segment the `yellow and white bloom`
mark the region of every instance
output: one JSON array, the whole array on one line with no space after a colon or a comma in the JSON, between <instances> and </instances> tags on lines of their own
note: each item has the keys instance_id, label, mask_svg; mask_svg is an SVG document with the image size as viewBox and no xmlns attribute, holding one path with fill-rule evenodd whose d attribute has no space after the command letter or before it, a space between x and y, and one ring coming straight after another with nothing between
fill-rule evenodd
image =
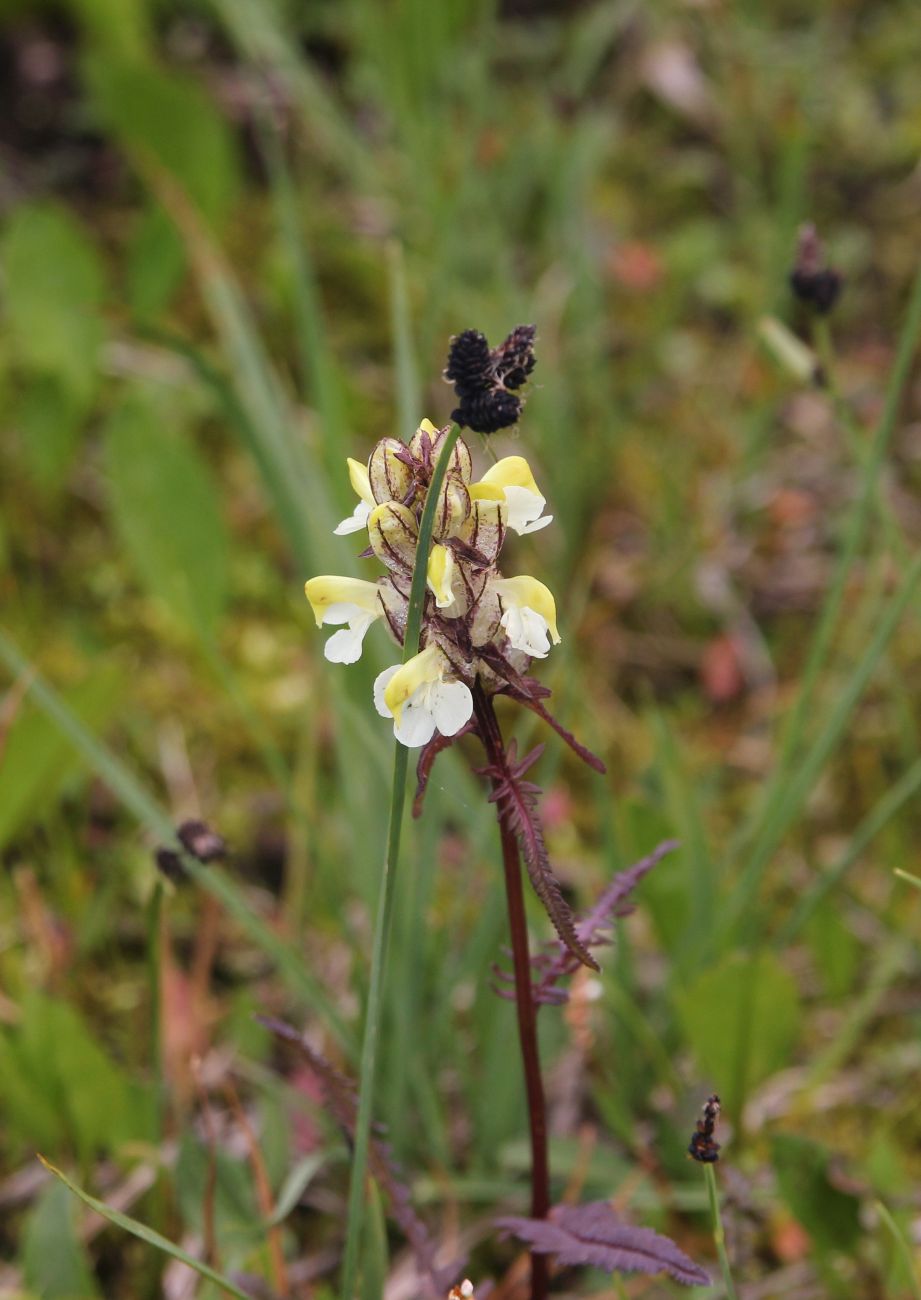
<instances>
[{"instance_id":1,"label":"yellow and white bloom","mask_svg":"<svg viewBox=\"0 0 921 1300\"><path fill-rule=\"evenodd\" d=\"M358 579L329 576L319 576L306 581L305 593L311 605L318 627L328 624L346 624L347 626L333 634L325 644L324 655L331 662L349 664L356 662L361 656L364 637L372 624L385 613L377 584Z\"/></svg>"},{"instance_id":2,"label":"yellow and white bloom","mask_svg":"<svg viewBox=\"0 0 921 1300\"><path fill-rule=\"evenodd\" d=\"M549 525L554 516L542 514L546 502L537 485L527 461L522 456L510 456L500 460L487 471L479 482L470 486L471 499L495 499L499 491L507 506L507 525L520 535L535 532Z\"/></svg>"},{"instance_id":3,"label":"yellow and white bloom","mask_svg":"<svg viewBox=\"0 0 921 1300\"><path fill-rule=\"evenodd\" d=\"M436 543L431 547L427 568L427 585L434 595L437 608L448 611L455 603L453 584L455 565L453 553L449 548Z\"/></svg>"},{"instance_id":4,"label":"yellow and white bloom","mask_svg":"<svg viewBox=\"0 0 921 1300\"><path fill-rule=\"evenodd\" d=\"M500 622L512 647L534 657L542 658L548 655L551 644L559 644L561 639L557 630L555 600L547 586L531 576L524 575L506 579L499 578L492 580L492 590L498 595L502 611Z\"/></svg>"},{"instance_id":5,"label":"yellow and white bloom","mask_svg":"<svg viewBox=\"0 0 921 1300\"><path fill-rule=\"evenodd\" d=\"M422 747L431 740L436 730L446 736L453 736L469 721L473 711L473 695L465 683L450 678L452 668L445 654L435 645L430 645L403 664L390 667L379 674L374 684L374 704L380 716L394 719L394 733L397 740L408 748Z\"/></svg>"},{"instance_id":6,"label":"yellow and white bloom","mask_svg":"<svg viewBox=\"0 0 921 1300\"><path fill-rule=\"evenodd\" d=\"M375 503L371 488L368 468L350 456L347 460L351 485L360 499L352 514L341 521L334 530L334 535L345 535L360 531L367 526L367 522Z\"/></svg>"}]
</instances>

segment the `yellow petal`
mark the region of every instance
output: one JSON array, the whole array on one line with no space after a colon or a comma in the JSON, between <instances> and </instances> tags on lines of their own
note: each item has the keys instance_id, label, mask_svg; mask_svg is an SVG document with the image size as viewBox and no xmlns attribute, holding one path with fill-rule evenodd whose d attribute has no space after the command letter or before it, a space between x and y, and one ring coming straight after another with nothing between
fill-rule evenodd
<instances>
[{"instance_id":1,"label":"yellow petal","mask_svg":"<svg viewBox=\"0 0 921 1300\"><path fill-rule=\"evenodd\" d=\"M484 480L472 485L469 489L470 495L473 500L487 500L503 502L505 499L504 489L499 485L487 482Z\"/></svg>"},{"instance_id":2,"label":"yellow petal","mask_svg":"<svg viewBox=\"0 0 921 1300\"><path fill-rule=\"evenodd\" d=\"M537 579L526 575L496 580L493 585L504 604L512 604L520 608L530 608L546 620L551 639L554 644L559 644L561 639L557 629L555 600L549 588Z\"/></svg>"},{"instance_id":3,"label":"yellow petal","mask_svg":"<svg viewBox=\"0 0 921 1300\"><path fill-rule=\"evenodd\" d=\"M379 614L383 612L379 597L377 584L354 578L324 575L312 578L305 583L305 593L311 605L318 628L323 625L323 617L329 606L337 604L352 604L371 613Z\"/></svg>"},{"instance_id":4,"label":"yellow petal","mask_svg":"<svg viewBox=\"0 0 921 1300\"><path fill-rule=\"evenodd\" d=\"M542 496L527 461L522 456L510 456L500 460L487 471L480 482L475 488L488 484L502 488L509 487L519 487L524 488L538 496Z\"/></svg>"},{"instance_id":5,"label":"yellow petal","mask_svg":"<svg viewBox=\"0 0 921 1300\"><path fill-rule=\"evenodd\" d=\"M421 685L440 680L444 673L446 662L443 652L435 645L430 645L403 664L389 681L384 692L384 701L396 720L399 721L401 710L404 704Z\"/></svg>"},{"instance_id":6,"label":"yellow petal","mask_svg":"<svg viewBox=\"0 0 921 1300\"><path fill-rule=\"evenodd\" d=\"M454 556L450 549L439 544L434 544L431 549L427 567L427 582L436 599L437 608L445 609L455 602L452 587L454 569Z\"/></svg>"},{"instance_id":7,"label":"yellow petal","mask_svg":"<svg viewBox=\"0 0 921 1300\"><path fill-rule=\"evenodd\" d=\"M350 457L347 460L350 481L353 489L360 499L370 505L374 506L374 498L371 490L368 470L366 465Z\"/></svg>"}]
</instances>

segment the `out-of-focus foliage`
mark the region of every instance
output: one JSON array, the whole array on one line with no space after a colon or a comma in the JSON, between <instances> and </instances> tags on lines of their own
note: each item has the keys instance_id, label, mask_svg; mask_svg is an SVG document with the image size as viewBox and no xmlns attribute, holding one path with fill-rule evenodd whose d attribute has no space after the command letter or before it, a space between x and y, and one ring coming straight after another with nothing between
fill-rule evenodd
<instances>
[{"instance_id":1,"label":"out-of-focus foliage","mask_svg":"<svg viewBox=\"0 0 921 1300\"><path fill-rule=\"evenodd\" d=\"M387 805L388 735L369 706L371 678L393 655L373 631L363 665L329 674L300 589L310 572L373 566L332 542L331 526L350 509L345 459L454 405L440 377L450 334L472 326L497 339L522 320L538 324L538 362L521 429L560 529L519 545L515 566L544 575L557 592L563 643L543 671L560 716L606 757L606 782L583 775L553 743L544 758L546 838L576 906L587 906L611 875L672 834L682 843L643 883L598 984L577 988L567 1012L541 1011L559 1182L670 1233L697 1259L709 1255L702 1184L683 1156L700 1102L715 1087L724 1098L727 1226L738 1279L804 1295L907 1296L905 1262L870 1208L881 1197L908 1242L918 1225L918 895L892 869L916 870L921 782L917 588L921 407L910 355L878 482L871 452L918 262L921 26L911 3L685 3L417 0L16 0L0 13L0 642L0 1198L0 1293L153 1298L182 1268L82 1215L32 1162L36 1147L119 1207L224 1267L274 1277L251 1141L226 1084L242 1096L274 1196L286 1202L281 1247L296 1281L335 1273L345 1181L342 1142L317 1109L315 1080L273 1053L254 1010L299 1018L345 1069L354 1059ZM387 992L380 1117L430 1221L481 1225L486 1210L523 1213L523 1113L509 1008L489 987L506 936L493 826L476 780L452 753L439 761L425 818L409 836ZM234 851L213 887L156 888L157 807L216 824ZM833 358L786 286L797 225L814 219L847 283L830 321ZM44 711L12 643L110 755L106 782ZM870 502L825 651L809 660L862 493ZM783 329L824 354L825 388L788 368ZM473 1277L499 1274L514 1250L476 1226Z\"/></svg>"}]
</instances>

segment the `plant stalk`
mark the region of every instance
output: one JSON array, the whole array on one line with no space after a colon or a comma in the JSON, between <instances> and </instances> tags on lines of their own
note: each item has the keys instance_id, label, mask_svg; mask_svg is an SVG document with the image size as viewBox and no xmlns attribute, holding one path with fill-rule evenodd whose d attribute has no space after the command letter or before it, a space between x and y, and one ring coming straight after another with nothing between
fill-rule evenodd
<instances>
[{"instance_id":1,"label":"plant stalk","mask_svg":"<svg viewBox=\"0 0 921 1300\"><path fill-rule=\"evenodd\" d=\"M532 991L531 968L518 842L515 832L498 801L497 810L500 833L514 970L515 998L529 1118L531 1154L532 1218L545 1218L550 1208L550 1190L545 1099L540 1065L536 1021L536 1007ZM474 704L481 736L492 767L499 772L507 772L506 753L498 721L491 700L478 680L474 690ZM531 1300L546 1300L550 1288L547 1256L531 1252ZM493 789L501 785L501 777L493 776Z\"/></svg>"},{"instance_id":2,"label":"plant stalk","mask_svg":"<svg viewBox=\"0 0 921 1300\"><path fill-rule=\"evenodd\" d=\"M409 752L400 742L395 742L391 801L386 852L382 871L374 933L360 1062L359 1092L350 1180L345 1243L340 1291L341 1300L354 1300L365 1207L365 1188L383 1000L384 983L400 845ZM451 455L460 433L455 424L445 438L432 474L420 522L415 566L411 586L402 658L404 663L418 652L426 590L427 562L436 507Z\"/></svg>"}]
</instances>

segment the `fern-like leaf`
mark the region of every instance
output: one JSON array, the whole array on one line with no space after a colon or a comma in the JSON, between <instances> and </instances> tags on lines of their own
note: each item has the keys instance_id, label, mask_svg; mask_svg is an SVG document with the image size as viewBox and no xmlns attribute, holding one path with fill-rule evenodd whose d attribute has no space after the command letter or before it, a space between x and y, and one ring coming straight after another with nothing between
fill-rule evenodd
<instances>
[{"instance_id":1,"label":"fern-like leaf","mask_svg":"<svg viewBox=\"0 0 921 1300\"><path fill-rule=\"evenodd\" d=\"M593 1202L578 1206L555 1206L546 1219L506 1217L498 1221L498 1226L527 1244L532 1252L555 1255L560 1266L589 1266L609 1272L667 1273L674 1280L687 1286L702 1286L711 1284L708 1274L696 1264L670 1239L650 1229L631 1225L622 1221L607 1202Z\"/></svg>"},{"instance_id":2,"label":"fern-like leaf","mask_svg":"<svg viewBox=\"0 0 921 1300\"><path fill-rule=\"evenodd\" d=\"M539 746L520 761L516 760L516 748L513 740L499 763L483 769L493 782L492 800L500 805L502 814L518 838L531 883L567 950L582 964L596 971L600 968L578 935L572 910L562 895L561 887L552 869L535 807L539 787L522 779L524 774L542 752L544 746Z\"/></svg>"}]
</instances>

